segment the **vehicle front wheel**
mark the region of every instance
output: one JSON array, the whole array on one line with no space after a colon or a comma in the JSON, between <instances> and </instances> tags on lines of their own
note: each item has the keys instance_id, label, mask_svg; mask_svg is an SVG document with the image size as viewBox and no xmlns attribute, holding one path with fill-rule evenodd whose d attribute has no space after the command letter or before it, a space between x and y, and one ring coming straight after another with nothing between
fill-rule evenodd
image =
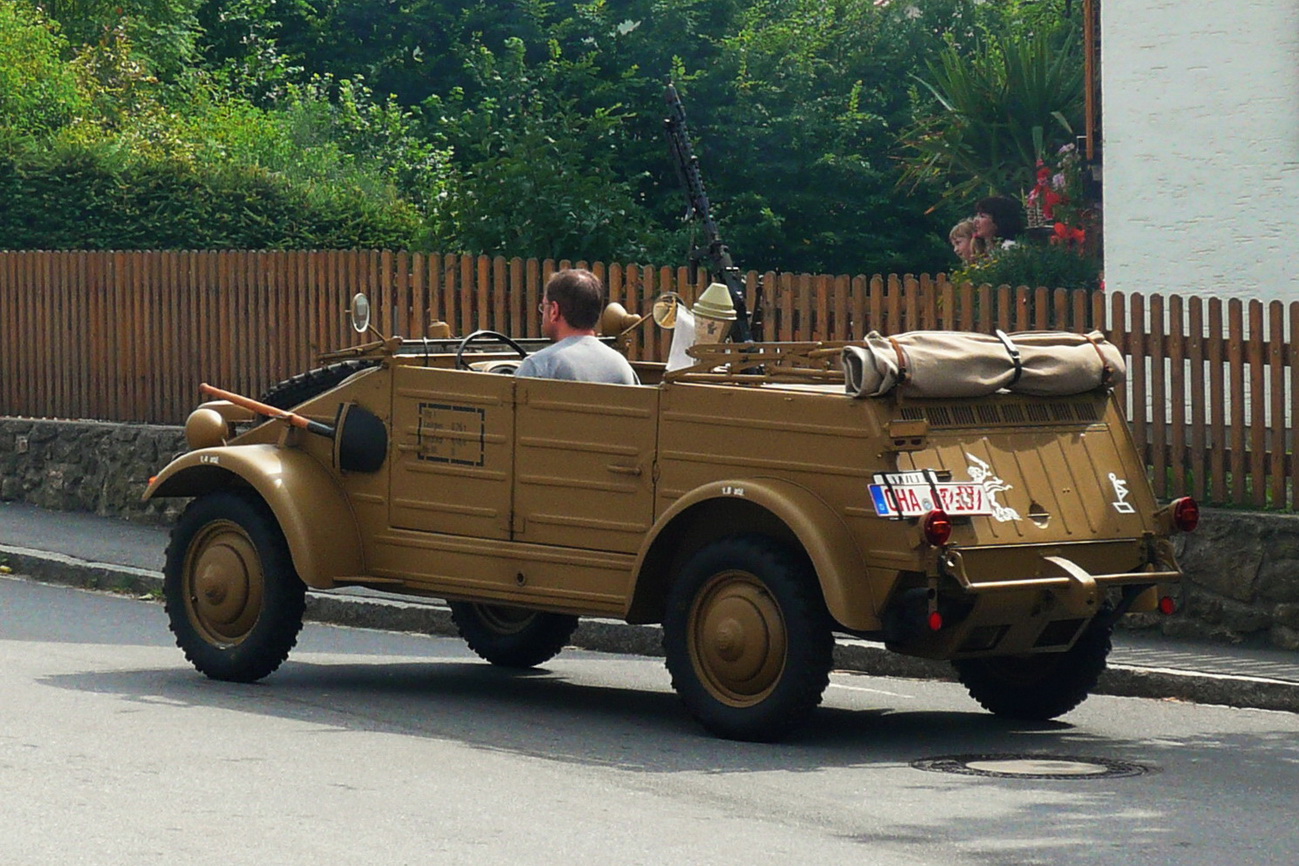
<instances>
[{"instance_id":1,"label":"vehicle front wheel","mask_svg":"<svg viewBox=\"0 0 1299 866\"><path fill-rule=\"evenodd\" d=\"M1091 623L1068 651L1061 653L1045 653L1022 656L992 657L957 660L952 661L958 678L975 700L992 713L1015 719L1044 721L1065 714L1080 704L1095 687L1106 666L1106 660L1111 648L1112 625L1107 614L1103 613Z\"/></svg>"},{"instance_id":2,"label":"vehicle front wheel","mask_svg":"<svg viewBox=\"0 0 1299 866\"><path fill-rule=\"evenodd\" d=\"M666 662L673 685L690 713L710 732L729 739L768 742L778 740L802 722L820 702L829 681L834 643L830 623L813 569L807 559L765 536L745 535L720 539L699 550L687 563L669 591L663 627Z\"/></svg>"},{"instance_id":3,"label":"vehicle front wheel","mask_svg":"<svg viewBox=\"0 0 1299 866\"><path fill-rule=\"evenodd\" d=\"M255 682L277 669L294 646L303 623L306 588L294 569L285 539L269 507L251 492L219 491L196 498L182 514L171 534L164 572L164 596L171 629L178 644L194 667L212 679L241 682Z\"/></svg>"},{"instance_id":4,"label":"vehicle front wheel","mask_svg":"<svg viewBox=\"0 0 1299 866\"><path fill-rule=\"evenodd\" d=\"M461 636L476 654L495 665L516 668L529 668L542 664L557 655L567 643L579 623L576 616L536 611L511 606L468 602L449 602L451 616Z\"/></svg>"}]
</instances>

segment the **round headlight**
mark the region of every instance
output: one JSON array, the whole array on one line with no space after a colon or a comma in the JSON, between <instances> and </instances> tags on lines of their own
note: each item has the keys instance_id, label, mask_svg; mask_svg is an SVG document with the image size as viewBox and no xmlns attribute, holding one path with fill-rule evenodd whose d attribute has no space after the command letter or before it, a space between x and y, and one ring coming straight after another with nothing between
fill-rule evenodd
<instances>
[{"instance_id":1,"label":"round headlight","mask_svg":"<svg viewBox=\"0 0 1299 866\"><path fill-rule=\"evenodd\" d=\"M185 439L191 450L221 446L225 444L229 431L229 426L225 418L216 410L209 408L198 408L190 414L185 425Z\"/></svg>"}]
</instances>

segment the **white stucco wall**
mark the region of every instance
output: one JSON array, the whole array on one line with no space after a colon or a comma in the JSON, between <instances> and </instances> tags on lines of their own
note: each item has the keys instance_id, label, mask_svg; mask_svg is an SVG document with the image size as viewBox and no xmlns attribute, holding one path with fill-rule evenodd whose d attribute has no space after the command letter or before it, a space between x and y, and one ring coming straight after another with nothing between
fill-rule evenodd
<instances>
[{"instance_id":1,"label":"white stucco wall","mask_svg":"<svg viewBox=\"0 0 1299 866\"><path fill-rule=\"evenodd\" d=\"M1106 285L1115 290L1299 301L1299 0L1105 0L1101 7Z\"/></svg>"}]
</instances>

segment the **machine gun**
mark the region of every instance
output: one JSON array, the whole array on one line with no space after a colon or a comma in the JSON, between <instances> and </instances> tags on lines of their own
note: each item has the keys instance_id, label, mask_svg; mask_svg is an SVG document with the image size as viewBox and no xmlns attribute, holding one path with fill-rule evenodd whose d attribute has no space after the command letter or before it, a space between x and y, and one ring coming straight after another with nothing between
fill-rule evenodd
<instances>
[{"instance_id":1,"label":"machine gun","mask_svg":"<svg viewBox=\"0 0 1299 866\"><path fill-rule=\"evenodd\" d=\"M716 222L710 212L710 205L699 166L689 139L684 107L673 84L669 81L665 96L670 115L665 119L665 130L674 164L688 199L686 219L698 218L702 224L706 245L694 247L689 254L692 270L701 261L706 261L711 279L724 284L729 291L737 316L731 331L732 341L738 343L761 341L761 306L759 302L751 320L747 309L744 283L738 267L734 265L728 247L722 239Z\"/></svg>"}]
</instances>

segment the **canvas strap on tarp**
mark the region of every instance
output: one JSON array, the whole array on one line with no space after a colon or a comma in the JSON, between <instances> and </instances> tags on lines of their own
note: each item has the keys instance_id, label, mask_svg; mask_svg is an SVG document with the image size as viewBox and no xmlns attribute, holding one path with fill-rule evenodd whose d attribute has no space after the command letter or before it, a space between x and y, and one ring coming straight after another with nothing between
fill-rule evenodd
<instances>
[{"instance_id":1,"label":"canvas strap on tarp","mask_svg":"<svg viewBox=\"0 0 1299 866\"><path fill-rule=\"evenodd\" d=\"M899 383L905 382L908 376L908 366L905 353L899 343L890 336L888 340L895 352L897 361L897 379Z\"/></svg>"},{"instance_id":2,"label":"canvas strap on tarp","mask_svg":"<svg viewBox=\"0 0 1299 866\"><path fill-rule=\"evenodd\" d=\"M1085 336L1096 351L1101 363L1103 372L1103 385L1111 386L1115 373L1115 369L1112 365L1112 359L1116 357L1121 369L1123 365L1122 356L1104 337L1099 331L1092 331ZM1112 350L1113 357L1108 357L1103 345Z\"/></svg>"},{"instance_id":3,"label":"canvas strap on tarp","mask_svg":"<svg viewBox=\"0 0 1299 866\"><path fill-rule=\"evenodd\" d=\"M983 396L1001 390L1040 396L1060 396L1121 385L1126 372L1122 353L1097 330L1086 335L1057 331L1023 332L991 335L943 331L915 331L887 337L872 331L862 343L845 347L842 356L847 392L857 397L881 396L896 390L899 395L924 398L951 398Z\"/></svg>"},{"instance_id":4,"label":"canvas strap on tarp","mask_svg":"<svg viewBox=\"0 0 1299 866\"><path fill-rule=\"evenodd\" d=\"M1002 343L1005 347L1014 367L1014 374L1008 387L1012 388L1021 379L1023 370L1021 356L1018 349L1014 343L1004 331L997 329L993 333Z\"/></svg>"}]
</instances>

